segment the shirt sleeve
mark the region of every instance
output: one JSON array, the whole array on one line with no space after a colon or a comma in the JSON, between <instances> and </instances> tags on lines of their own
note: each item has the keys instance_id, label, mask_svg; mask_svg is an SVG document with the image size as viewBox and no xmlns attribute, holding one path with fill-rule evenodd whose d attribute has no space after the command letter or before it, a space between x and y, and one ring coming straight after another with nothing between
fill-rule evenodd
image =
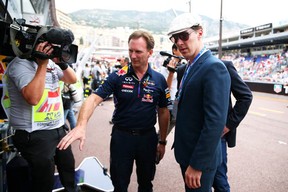
<instances>
[{"instance_id":1,"label":"shirt sleeve","mask_svg":"<svg viewBox=\"0 0 288 192\"><path fill-rule=\"evenodd\" d=\"M171 100L170 94L170 90L169 89L166 81L164 77L165 76L161 77L161 90L159 102L158 106L161 108L164 107L168 107L166 106L172 105Z\"/></svg>"},{"instance_id":2,"label":"shirt sleeve","mask_svg":"<svg viewBox=\"0 0 288 192\"><path fill-rule=\"evenodd\" d=\"M11 64L8 76L10 77L15 84L19 91L21 91L23 87L24 87L30 83L34 77L35 75L35 70L32 64L27 61L27 62L22 60L18 60L11 63L9 64Z\"/></svg>"},{"instance_id":3,"label":"shirt sleeve","mask_svg":"<svg viewBox=\"0 0 288 192\"><path fill-rule=\"evenodd\" d=\"M116 84L118 79L118 77L115 72L111 74L110 74L106 80L105 80L103 84L100 85L98 89L95 90L97 91L93 92L99 96L104 99L108 97L112 94L115 89Z\"/></svg>"}]
</instances>

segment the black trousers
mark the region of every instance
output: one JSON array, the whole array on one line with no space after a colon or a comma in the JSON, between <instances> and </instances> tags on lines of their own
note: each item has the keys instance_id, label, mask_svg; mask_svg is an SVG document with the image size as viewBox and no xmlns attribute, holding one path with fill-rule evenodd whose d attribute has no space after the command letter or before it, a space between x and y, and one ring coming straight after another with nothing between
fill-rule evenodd
<instances>
[{"instance_id":1,"label":"black trousers","mask_svg":"<svg viewBox=\"0 0 288 192\"><path fill-rule=\"evenodd\" d=\"M131 173L132 175L134 160L136 164L136 170L138 186L138 192L153 192L153 186L152 182L154 178L155 174L156 168L155 162L158 139L155 129L151 129L151 131L141 133L133 132L129 132L126 130L122 130L113 128L110 146L110 172L112 181L114 188L114 192L127 192L130 181Z\"/></svg>"},{"instance_id":2,"label":"black trousers","mask_svg":"<svg viewBox=\"0 0 288 192\"><path fill-rule=\"evenodd\" d=\"M86 84L87 86L89 84L88 81L89 83L89 78L83 77L83 85L84 89Z\"/></svg>"},{"instance_id":3,"label":"black trousers","mask_svg":"<svg viewBox=\"0 0 288 192\"><path fill-rule=\"evenodd\" d=\"M13 137L13 142L15 146L21 154L27 161L30 169L31 175L31 191L36 192L50 192L53 190L55 165L57 165L57 167L62 185L64 186L66 191L76 191L75 176L75 160L70 146L65 150L60 151L56 147L59 142L66 134L65 130L62 127L57 129L49 130L41 130L30 133L20 130L16 130L15 134Z\"/></svg>"}]
</instances>

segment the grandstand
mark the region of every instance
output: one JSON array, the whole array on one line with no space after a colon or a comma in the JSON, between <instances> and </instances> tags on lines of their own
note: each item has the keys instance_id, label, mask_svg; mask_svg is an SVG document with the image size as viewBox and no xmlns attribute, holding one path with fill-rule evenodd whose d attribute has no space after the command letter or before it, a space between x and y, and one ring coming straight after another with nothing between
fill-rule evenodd
<instances>
[{"instance_id":1,"label":"grandstand","mask_svg":"<svg viewBox=\"0 0 288 192\"><path fill-rule=\"evenodd\" d=\"M239 34L235 34L224 37L222 37L222 49L225 54L233 53L251 56L252 55L271 54L278 53L286 48L287 51L288 43L288 23L274 27L272 23L268 23L262 25L245 29L239 31ZM218 41L219 37L213 37L211 38L206 38L204 42L209 49L214 52L218 52L219 43Z\"/></svg>"},{"instance_id":2,"label":"grandstand","mask_svg":"<svg viewBox=\"0 0 288 192\"><path fill-rule=\"evenodd\" d=\"M274 28L272 23L268 23L262 25L245 29L239 31L239 34L227 36L222 39L222 48L223 54L222 59L227 60L232 60L241 77L246 81L257 82L275 83L287 86L288 84L288 24L286 24L275 27ZM213 53L217 54L219 46L218 37L214 37L205 39L204 43Z\"/></svg>"}]
</instances>

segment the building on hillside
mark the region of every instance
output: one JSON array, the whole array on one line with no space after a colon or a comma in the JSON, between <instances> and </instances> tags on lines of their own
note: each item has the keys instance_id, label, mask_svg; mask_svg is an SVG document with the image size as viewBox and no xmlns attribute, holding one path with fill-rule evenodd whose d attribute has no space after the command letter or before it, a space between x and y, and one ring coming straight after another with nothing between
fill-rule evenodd
<instances>
[{"instance_id":1,"label":"building on hillside","mask_svg":"<svg viewBox=\"0 0 288 192\"><path fill-rule=\"evenodd\" d=\"M73 21L72 20L69 16L69 15L57 9L56 10L56 14L57 20L61 28L67 29L71 29L73 25Z\"/></svg>"}]
</instances>

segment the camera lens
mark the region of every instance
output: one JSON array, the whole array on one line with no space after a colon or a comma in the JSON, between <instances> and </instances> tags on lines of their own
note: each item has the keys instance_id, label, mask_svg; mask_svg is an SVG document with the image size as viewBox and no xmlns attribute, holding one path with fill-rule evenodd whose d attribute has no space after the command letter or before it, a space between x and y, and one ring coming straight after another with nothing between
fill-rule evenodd
<instances>
[{"instance_id":1,"label":"camera lens","mask_svg":"<svg viewBox=\"0 0 288 192\"><path fill-rule=\"evenodd\" d=\"M69 51L69 46L64 46L62 50L61 57L61 58L64 62L68 62L70 60L71 56L70 49Z\"/></svg>"}]
</instances>

